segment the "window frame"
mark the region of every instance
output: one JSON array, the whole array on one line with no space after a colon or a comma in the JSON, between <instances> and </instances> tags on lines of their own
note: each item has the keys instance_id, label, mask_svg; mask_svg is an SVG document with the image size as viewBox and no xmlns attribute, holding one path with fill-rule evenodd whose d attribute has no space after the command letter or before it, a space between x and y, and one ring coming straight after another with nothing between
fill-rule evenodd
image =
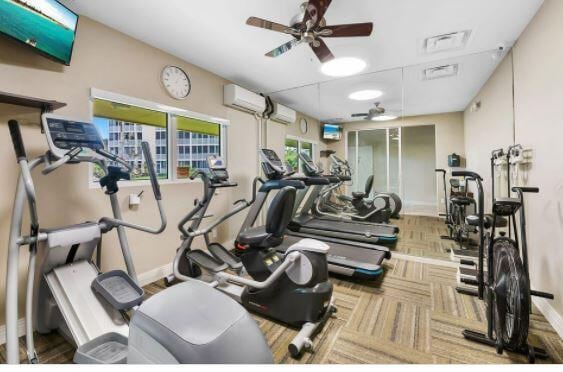
<instances>
[{"instance_id":1,"label":"window frame","mask_svg":"<svg viewBox=\"0 0 563 372\"><path fill-rule=\"evenodd\" d=\"M94 120L94 100L99 99L109 101L121 104L134 106L149 110L162 112L166 114L167 118L167 125L166 129L167 137L167 149L168 177L166 180L159 180L160 185L183 184L187 184L201 181L200 179L192 180L188 178L178 178L176 163L178 159L176 152L177 138L176 139L177 127L176 117L181 116L189 118L196 119L219 125L219 148L221 156L224 158L226 164L228 164L228 153L227 148L228 128L230 125L230 120L188 110L157 103L137 98L93 88L91 88L89 101L90 107L90 121ZM120 187L136 187L151 186L150 180L139 180L135 181L120 181ZM90 189L97 189L101 188L99 182L95 181L93 177L93 170L94 166L91 162L89 166L88 181ZM156 161L156 153L153 155L155 163Z\"/></svg>"},{"instance_id":2,"label":"window frame","mask_svg":"<svg viewBox=\"0 0 563 372\"><path fill-rule=\"evenodd\" d=\"M285 158L285 152L286 144L285 146L287 140L292 140L297 141L298 146L297 150L299 155L303 149L302 145L303 143L312 144L312 159L315 163L317 160L317 153L319 142L311 139L290 135L286 135L284 142L284 160ZM298 166L297 173L302 173L302 161L298 155Z\"/></svg>"}]
</instances>

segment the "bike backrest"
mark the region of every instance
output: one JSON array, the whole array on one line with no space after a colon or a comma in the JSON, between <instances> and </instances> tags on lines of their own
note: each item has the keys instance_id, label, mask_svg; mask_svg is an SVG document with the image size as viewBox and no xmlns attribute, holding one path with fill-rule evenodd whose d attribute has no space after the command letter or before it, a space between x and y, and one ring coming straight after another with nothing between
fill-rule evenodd
<instances>
[{"instance_id":1,"label":"bike backrest","mask_svg":"<svg viewBox=\"0 0 563 372\"><path fill-rule=\"evenodd\" d=\"M266 232L276 237L280 237L284 235L286 229L293 216L293 210L296 194L296 189L292 187L285 187L279 191L270 204L267 214L266 225Z\"/></svg>"}]
</instances>

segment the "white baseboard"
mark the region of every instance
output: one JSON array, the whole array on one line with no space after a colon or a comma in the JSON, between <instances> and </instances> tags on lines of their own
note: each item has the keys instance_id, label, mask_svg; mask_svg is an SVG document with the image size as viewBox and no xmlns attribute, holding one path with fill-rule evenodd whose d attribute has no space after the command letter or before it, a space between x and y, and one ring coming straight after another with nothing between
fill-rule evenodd
<instances>
[{"instance_id":1,"label":"white baseboard","mask_svg":"<svg viewBox=\"0 0 563 372\"><path fill-rule=\"evenodd\" d=\"M138 276L139 285L144 286L150 284L172 274L173 273L172 264L171 262L160 267L158 267L147 272L139 274Z\"/></svg>"},{"instance_id":2,"label":"white baseboard","mask_svg":"<svg viewBox=\"0 0 563 372\"><path fill-rule=\"evenodd\" d=\"M533 302L539 310L549 323L555 330L563 340L563 316L556 311L552 305L549 300L542 298L533 298Z\"/></svg>"}]
</instances>

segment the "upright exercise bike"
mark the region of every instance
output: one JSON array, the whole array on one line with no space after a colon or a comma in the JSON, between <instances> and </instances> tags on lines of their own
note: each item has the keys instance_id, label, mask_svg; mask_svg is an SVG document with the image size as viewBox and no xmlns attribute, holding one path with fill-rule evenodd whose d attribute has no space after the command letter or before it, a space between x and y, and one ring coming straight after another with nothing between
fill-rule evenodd
<instances>
[{"instance_id":1,"label":"upright exercise bike","mask_svg":"<svg viewBox=\"0 0 563 372\"><path fill-rule=\"evenodd\" d=\"M254 180L252 201L238 200L234 209L205 228L201 228L201 223L216 191L220 189L236 187L236 183L230 181L228 172L221 157L208 157L209 173L201 170L196 171L190 178L201 178L203 182L203 198L197 201L194 209L181 220L178 227L182 235L182 243L176 254L173 265L175 278L182 281L192 281L197 278L226 293L251 311L300 329L288 347L291 357L298 357L304 350L312 350L312 340L336 310L332 296L333 287L328 277L327 253L330 248L325 243L310 239L299 240L282 255L274 248L283 242L286 228L292 218L296 192L295 186L304 187L301 180L280 180L284 186L271 201L264 226L253 227L240 232L236 240L237 256L220 244L210 242L209 235L213 229L228 219L254 204L256 199L257 189L260 178ZM193 239L199 236L204 237L208 252L192 248ZM227 271L234 271L235 276Z\"/></svg>"},{"instance_id":2,"label":"upright exercise bike","mask_svg":"<svg viewBox=\"0 0 563 372\"><path fill-rule=\"evenodd\" d=\"M461 287L457 290L462 293L476 296L485 301L487 318L487 332L483 333L467 330L463 331L463 336L467 339L494 347L500 355L505 350L526 355L530 363L535 362L536 358L548 358L545 350L534 347L528 343L529 318L532 307L531 300L532 296L550 299L554 298L553 294L532 290L530 282L524 201L524 193L538 193L540 189L531 187L513 187L512 191L517 194L518 198L496 198L493 202L493 211L490 235L485 233L485 225L483 180L477 173L465 171L455 171L451 174L455 177L470 177L476 181L478 197L479 252L478 261L477 290L473 291ZM497 220L502 217L506 217L513 222L514 239L502 235L495 237ZM516 215L520 210L520 240L518 237ZM485 259L487 263L487 271L485 276Z\"/></svg>"}]
</instances>

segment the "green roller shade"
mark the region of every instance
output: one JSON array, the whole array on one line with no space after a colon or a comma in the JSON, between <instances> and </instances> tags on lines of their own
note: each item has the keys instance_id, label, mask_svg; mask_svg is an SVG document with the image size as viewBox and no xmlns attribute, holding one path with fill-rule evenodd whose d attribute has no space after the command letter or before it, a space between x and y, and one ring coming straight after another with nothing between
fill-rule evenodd
<instances>
[{"instance_id":1,"label":"green roller shade","mask_svg":"<svg viewBox=\"0 0 563 372\"><path fill-rule=\"evenodd\" d=\"M107 101L108 100L94 99L93 112L94 116L131 123L148 125L165 128L167 127L167 114L162 112L150 110L135 106Z\"/></svg>"},{"instance_id":2,"label":"green roller shade","mask_svg":"<svg viewBox=\"0 0 563 372\"><path fill-rule=\"evenodd\" d=\"M220 136L220 125L202 120L180 116L176 116L177 130L185 131L202 134L214 136Z\"/></svg>"}]
</instances>

